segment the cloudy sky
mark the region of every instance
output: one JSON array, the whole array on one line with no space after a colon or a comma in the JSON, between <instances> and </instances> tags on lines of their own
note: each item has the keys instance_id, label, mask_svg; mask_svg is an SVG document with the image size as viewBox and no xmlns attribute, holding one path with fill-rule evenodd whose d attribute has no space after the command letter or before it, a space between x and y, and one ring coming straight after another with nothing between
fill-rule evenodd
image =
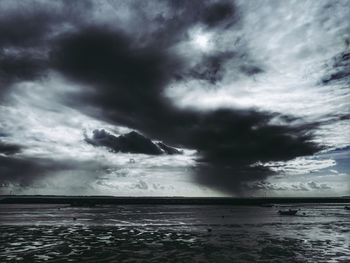
<instances>
[{"instance_id":1,"label":"cloudy sky","mask_svg":"<svg viewBox=\"0 0 350 263\"><path fill-rule=\"evenodd\" d=\"M210 0L143 1L139 0L54 1L36 0L31 1L0 0L0 194L132 195L145 196L328 196L350 195L350 6L347 0L294 1L260 0ZM181 150L182 154L166 154L154 155L113 151L90 142L96 139L97 130L113 138L135 131L155 142L161 142Z\"/></svg>"}]
</instances>

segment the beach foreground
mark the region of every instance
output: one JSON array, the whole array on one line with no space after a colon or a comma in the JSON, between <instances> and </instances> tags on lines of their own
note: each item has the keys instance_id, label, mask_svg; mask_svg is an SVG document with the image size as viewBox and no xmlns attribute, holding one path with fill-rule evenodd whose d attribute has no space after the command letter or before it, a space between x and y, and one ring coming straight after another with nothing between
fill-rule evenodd
<instances>
[{"instance_id":1,"label":"beach foreground","mask_svg":"<svg viewBox=\"0 0 350 263\"><path fill-rule=\"evenodd\" d=\"M301 209L297 216L280 216L277 212L281 207L228 206L192 205L133 205L82 207L73 207L65 205L39 204L0 204L0 262L350 262L350 212L339 204L310 204L286 205L281 209L296 208Z\"/></svg>"}]
</instances>

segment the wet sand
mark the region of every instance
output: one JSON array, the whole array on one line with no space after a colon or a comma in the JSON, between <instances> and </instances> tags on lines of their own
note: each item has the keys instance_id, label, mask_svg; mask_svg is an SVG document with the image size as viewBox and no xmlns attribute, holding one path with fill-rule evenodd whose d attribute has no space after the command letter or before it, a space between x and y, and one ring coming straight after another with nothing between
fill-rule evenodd
<instances>
[{"instance_id":1,"label":"wet sand","mask_svg":"<svg viewBox=\"0 0 350 263\"><path fill-rule=\"evenodd\" d=\"M298 216L280 216L276 213L279 208L218 206L149 205L109 206L91 208L85 207L71 207L63 205L4 205L0 206L0 262L350 262L350 211L344 210L343 205L330 204L316 205L297 205L301 210Z\"/></svg>"}]
</instances>

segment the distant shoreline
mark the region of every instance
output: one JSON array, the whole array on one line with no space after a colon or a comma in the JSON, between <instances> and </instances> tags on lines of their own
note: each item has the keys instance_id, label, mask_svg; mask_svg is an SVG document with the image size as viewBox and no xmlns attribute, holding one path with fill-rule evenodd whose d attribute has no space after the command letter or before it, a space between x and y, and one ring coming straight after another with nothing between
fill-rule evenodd
<instances>
[{"instance_id":1,"label":"distant shoreline","mask_svg":"<svg viewBox=\"0 0 350 263\"><path fill-rule=\"evenodd\" d=\"M321 204L330 203L336 203L341 204L350 203L350 196L338 197L270 197L265 198L257 197L242 198L228 197L125 197L103 196L65 196L23 195L0 195L0 204L66 204L79 206L100 205L233 205L237 206L244 205L284 204L288 204L317 203Z\"/></svg>"}]
</instances>

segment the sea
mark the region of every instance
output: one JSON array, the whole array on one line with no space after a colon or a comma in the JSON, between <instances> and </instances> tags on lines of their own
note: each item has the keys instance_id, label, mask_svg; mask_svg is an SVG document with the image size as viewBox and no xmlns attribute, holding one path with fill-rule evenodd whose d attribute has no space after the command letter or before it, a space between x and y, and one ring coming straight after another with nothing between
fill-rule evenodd
<instances>
[{"instance_id":1,"label":"sea","mask_svg":"<svg viewBox=\"0 0 350 263\"><path fill-rule=\"evenodd\" d=\"M255 206L193 205L117 205L90 207L73 207L66 205L32 204L0 204L0 262L169 262L216 262L311 262L350 262L350 211L345 209L343 204L302 204L286 206L263 207ZM300 209L296 216L283 216L278 214L278 210L290 209Z\"/></svg>"}]
</instances>

